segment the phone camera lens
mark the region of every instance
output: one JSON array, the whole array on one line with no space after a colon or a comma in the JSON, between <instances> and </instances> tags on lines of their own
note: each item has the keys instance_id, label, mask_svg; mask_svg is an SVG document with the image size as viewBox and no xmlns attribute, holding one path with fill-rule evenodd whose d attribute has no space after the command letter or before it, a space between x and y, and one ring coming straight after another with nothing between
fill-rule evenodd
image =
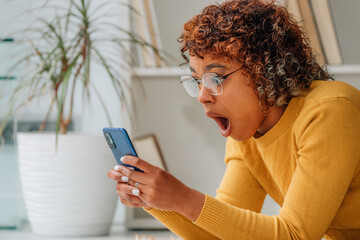
<instances>
[{"instance_id":1,"label":"phone camera lens","mask_svg":"<svg viewBox=\"0 0 360 240\"><path fill-rule=\"evenodd\" d=\"M114 143L110 134L106 132L105 135L104 133L107 142L109 146L109 147L113 149L114 148L116 148Z\"/></svg>"}]
</instances>

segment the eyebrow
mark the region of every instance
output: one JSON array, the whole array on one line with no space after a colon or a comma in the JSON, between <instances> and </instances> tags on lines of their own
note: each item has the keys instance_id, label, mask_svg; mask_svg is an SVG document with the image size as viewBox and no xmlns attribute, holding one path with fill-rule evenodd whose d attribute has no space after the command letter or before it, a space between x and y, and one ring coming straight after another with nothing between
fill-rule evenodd
<instances>
[{"instance_id":1,"label":"eyebrow","mask_svg":"<svg viewBox=\"0 0 360 240\"><path fill-rule=\"evenodd\" d=\"M226 66L218 63L212 63L208 65L205 67L205 72L209 71L213 68L226 68ZM191 71L192 72L196 73L195 69L191 66L189 67Z\"/></svg>"}]
</instances>

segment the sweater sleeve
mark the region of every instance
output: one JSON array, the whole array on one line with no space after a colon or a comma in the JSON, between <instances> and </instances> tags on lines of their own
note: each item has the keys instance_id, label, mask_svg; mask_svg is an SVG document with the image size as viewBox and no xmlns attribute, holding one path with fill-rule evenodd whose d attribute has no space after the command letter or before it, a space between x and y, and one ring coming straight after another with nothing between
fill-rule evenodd
<instances>
[{"instance_id":1,"label":"sweater sleeve","mask_svg":"<svg viewBox=\"0 0 360 240\"><path fill-rule=\"evenodd\" d=\"M225 162L227 165L226 171L219 187L217 191L216 199L230 204L233 206L254 211L256 212L260 212L262 208L266 194L266 193L244 163L242 159L242 155L241 151L238 146L238 142L233 139L229 137L227 141L226 148Z\"/></svg>"},{"instance_id":2,"label":"sweater sleeve","mask_svg":"<svg viewBox=\"0 0 360 240\"><path fill-rule=\"evenodd\" d=\"M195 240L199 239L216 240L220 239L213 234L194 224L191 220L184 216L176 212L172 211L166 211L155 209L154 208L150 210L143 209L154 217L170 230L178 236L185 240L189 240L191 239Z\"/></svg>"},{"instance_id":3,"label":"sweater sleeve","mask_svg":"<svg viewBox=\"0 0 360 240\"><path fill-rule=\"evenodd\" d=\"M195 222L196 225L212 233L221 239L312 239L317 240L321 238L329 227L338 211L358 167L360 155L360 149L357 142L360 137L360 116L359 109L347 100L339 98L335 100L322 102L313 107L309 113L304 116L295 133L299 147L296 168L279 214L275 216L267 216L248 210L240 208L207 196L205 203L199 217Z\"/></svg>"},{"instance_id":4,"label":"sweater sleeve","mask_svg":"<svg viewBox=\"0 0 360 240\"><path fill-rule=\"evenodd\" d=\"M266 194L265 192L247 168L243 162L235 140L228 138L226 146L226 151L225 162L227 166L223 179L217 191L216 199L222 202L228 203L231 206L239 207L252 210L260 213ZM157 210L157 208L147 211L165 225L169 229L183 239L219 239L215 235L194 224L191 220L175 212ZM218 221L216 214L210 221ZM206 195L206 199L210 199L210 196Z\"/></svg>"}]
</instances>

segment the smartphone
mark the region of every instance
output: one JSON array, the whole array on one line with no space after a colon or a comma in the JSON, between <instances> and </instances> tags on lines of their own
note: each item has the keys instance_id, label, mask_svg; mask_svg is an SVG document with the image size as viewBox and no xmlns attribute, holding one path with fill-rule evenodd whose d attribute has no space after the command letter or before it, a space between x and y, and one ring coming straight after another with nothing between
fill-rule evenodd
<instances>
[{"instance_id":1,"label":"smartphone","mask_svg":"<svg viewBox=\"0 0 360 240\"><path fill-rule=\"evenodd\" d=\"M136 167L129 164L125 164L121 162L120 158L126 155L131 155L137 157L139 157L138 156L133 145L127 132L124 128L113 128L105 127L107 128L103 128L103 133L108 144L115 158L118 165L121 165L130 168L132 168L137 171L143 172L142 170Z\"/></svg>"}]
</instances>

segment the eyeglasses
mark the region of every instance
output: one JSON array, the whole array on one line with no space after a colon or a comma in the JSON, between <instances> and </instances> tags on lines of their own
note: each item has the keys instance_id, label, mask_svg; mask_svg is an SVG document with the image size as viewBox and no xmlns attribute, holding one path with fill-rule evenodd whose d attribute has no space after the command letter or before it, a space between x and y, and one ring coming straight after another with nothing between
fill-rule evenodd
<instances>
[{"instance_id":1,"label":"eyeglasses","mask_svg":"<svg viewBox=\"0 0 360 240\"><path fill-rule=\"evenodd\" d=\"M223 94L223 81L232 74L241 69L240 67L239 69L238 69L223 76L213 72L208 73L204 73L201 77L201 80L197 79L190 75L182 76L181 77L181 83L185 89L188 94L192 97L198 97L201 87L202 83L207 90L208 90L209 94L214 95L219 95Z\"/></svg>"}]
</instances>

